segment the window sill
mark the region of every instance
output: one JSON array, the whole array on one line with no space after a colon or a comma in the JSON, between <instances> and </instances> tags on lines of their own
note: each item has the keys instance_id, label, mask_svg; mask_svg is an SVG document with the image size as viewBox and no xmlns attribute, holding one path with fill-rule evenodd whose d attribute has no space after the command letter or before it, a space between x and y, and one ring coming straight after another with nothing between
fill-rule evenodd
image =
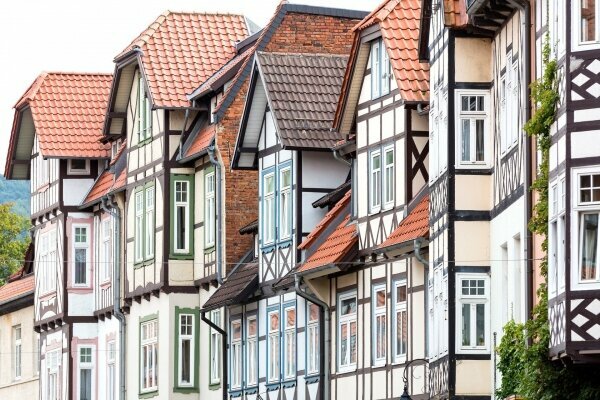
<instances>
[{"instance_id":1,"label":"window sill","mask_svg":"<svg viewBox=\"0 0 600 400\"><path fill-rule=\"evenodd\" d=\"M241 397L243 396L243 392L242 389L233 389L229 391L229 393L232 398L236 398Z\"/></svg>"},{"instance_id":2,"label":"window sill","mask_svg":"<svg viewBox=\"0 0 600 400\"><path fill-rule=\"evenodd\" d=\"M210 246L205 248L204 250L204 254L208 254L214 252L215 250L215 245L213 244L214 245L210 245Z\"/></svg>"},{"instance_id":3,"label":"window sill","mask_svg":"<svg viewBox=\"0 0 600 400\"><path fill-rule=\"evenodd\" d=\"M305 379L306 384L311 384L316 383L320 381L320 377L317 372L305 377L304 379Z\"/></svg>"},{"instance_id":4,"label":"window sill","mask_svg":"<svg viewBox=\"0 0 600 400\"><path fill-rule=\"evenodd\" d=\"M280 388L281 384L278 382L276 383L270 383L266 384L266 389L267 391L271 391L278 390Z\"/></svg>"},{"instance_id":5,"label":"window sill","mask_svg":"<svg viewBox=\"0 0 600 400\"><path fill-rule=\"evenodd\" d=\"M158 389L154 389L156 390L141 392L137 396L141 399L146 399L158 396L159 394Z\"/></svg>"},{"instance_id":6,"label":"window sill","mask_svg":"<svg viewBox=\"0 0 600 400\"><path fill-rule=\"evenodd\" d=\"M472 163L466 162L464 163L459 163L456 167L456 169L488 169L492 167L487 163Z\"/></svg>"},{"instance_id":7,"label":"window sill","mask_svg":"<svg viewBox=\"0 0 600 400\"><path fill-rule=\"evenodd\" d=\"M355 372L357 369L356 365L349 367L339 367L337 373L339 374L343 374L353 372Z\"/></svg>"},{"instance_id":8,"label":"window sill","mask_svg":"<svg viewBox=\"0 0 600 400\"><path fill-rule=\"evenodd\" d=\"M209 390L213 391L218 390L222 387L221 386L220 380L219 382L209 383Z\"/></svg>"},{"instance_id":9,"label":"window sill","mask_svg":"<svg viewBox=\"0 0 600 400\"><path fill-rule=\"evenodd\" d=\"M253 385L246 388L245 387L244 394L248 395L257 394L258 392L258 387L257 385Z\"/></svg>"},{"instance_id":10,"label":"window sill","mask_svg":"<svg viewBox=\"0 0 600 400\"><path fill-rule=\"evenodd\" d=\"M191 393L199 393L199 388L196 386L177 386L173 388L173 392L176 393L190 394Z\"/></svg>"},{"instance_id":11,"label":"window sill","mask_svg":"<svg viewBox=\"0 0 600 400\"><path fill-rule=\"evenodd\" d=\"M386 361L377 361L372 365L372 369L376 369L385 368L386 364Z\"/></svg>"},{"instance_id":12,"label":"window sill","mask_svg":"<svg viewBox=\"0 0 600 400\"><path fill-rule=\"evenodd\" d=\"M136 269L148 266L154 264L154 258L146 260L136 262L134 265L134 269Z\"/></svg>"},{"instance_id":13,"label":"window sill","mask_svg":"<svg viewBox=\"0 0 600 400\"><path fill-rule=\"evenodd\" d=\"M278 248L286 248L292 245L292 242L291 237L289 238L287 238L278 242L277 245Z\"/></svg>"},{"instance_id":14,"label":"window sill","mask_svg":"<svg viewBox=\"0 0 600 400\"><path fill-rule=\"evenodd\" d=\"M274 251L275 249L275 243L271 243L273 244L264 245L266 246L261 247L261 252L264 254L270 253Z\"/></svg>"},{"instance_id":15,"label":"window sill","mask_svg":"<svg viewBox=\"0 0 600 400\"><path fill-rule=\"evenodd\" d=\"M109 278L100 283L100 288L105 289L109 288L111 286L112 282L111 283L111 278Z\"/></svg>"},{"instance_id":16,"label":"window sill","mask_svg":"<svg viewBox=\"0 0 600 400\"><path fill-rule=\"evenodd\" d=\"M178 260L193 260L194 256L193 254L189 253L170 253L169 258L169 259Z\"/></svg>"}]
</instances>

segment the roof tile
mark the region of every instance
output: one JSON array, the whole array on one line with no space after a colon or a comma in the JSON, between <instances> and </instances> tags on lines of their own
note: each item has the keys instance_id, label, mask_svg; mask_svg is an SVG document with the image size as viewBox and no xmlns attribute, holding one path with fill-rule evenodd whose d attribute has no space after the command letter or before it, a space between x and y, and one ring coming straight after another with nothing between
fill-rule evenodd
<instances>
[{"instance_id":1,"label":"roof tile","mask_svg":"<svg viewBox=\"0 0 600 400\"><path fill-rule=\"evenodd\" d=\"M428 237L429 233L429 196L427 193L419 202L411 212L403 219L399 225L378 248L380 249L400 244L422 237Z\"/></svg>"},{"instance_id":2,"label":"roof tile","mask_svg":"<svg viewBox=\"0 0 600 400\"><path fill-rule=\"evenodd\" d=\"M34 292L34 276L35 275L31 274L20 279L9 282L4 285L0 287L0 304L3 304L15 299Z\"/></svg>"},{"instance_id":3,"label":"roof tile","mask_svg":"<svg viewBox=\"0 0 600 400\"><path fill-rule=\"evenodd\" d=\"M250 262L243 262L231 272L225 281L203 305L203 309L213 309L221 307L225 305L231 304L239 300L245 295L249 295L258 284L258 260L255 259Z\"/></svg>"}]
</instances>

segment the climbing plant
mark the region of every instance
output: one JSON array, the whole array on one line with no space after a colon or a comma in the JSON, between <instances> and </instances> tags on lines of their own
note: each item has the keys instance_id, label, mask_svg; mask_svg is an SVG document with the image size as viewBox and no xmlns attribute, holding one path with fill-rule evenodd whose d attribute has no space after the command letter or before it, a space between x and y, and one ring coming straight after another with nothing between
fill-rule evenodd
<instances>
[{"instance_id":1,"label":"climbing plant","mask_svg":"<svg viewBox=\"0 0 600 400\"><path fill-rule=\"evenodd\" d=\"M540 271L544 279L537 292L538 303L533 309L531 319L523 324L512 321L504 326L502 339L497 349L499 357L498 368L502 374L501 386L497 391L496 396L503 399L515 393L528 400L553 400L566 399L591 400L600 398L600 367L568 365L548 359L549 339L547 274L548 192L549 152L551 144L551 127L555 119L559 99L557 74L558 70L557 61L551 58L551 50L548 31L545 37L542 51L544 72L540 79L531 84L531 99L536 108L532 118L523 126L526 133L536 139L540 157L538 174L531 188L538 196L529 225L530 231L543 237L542 248L545 255L540 264Z\"/></svg>"}]
</instances>

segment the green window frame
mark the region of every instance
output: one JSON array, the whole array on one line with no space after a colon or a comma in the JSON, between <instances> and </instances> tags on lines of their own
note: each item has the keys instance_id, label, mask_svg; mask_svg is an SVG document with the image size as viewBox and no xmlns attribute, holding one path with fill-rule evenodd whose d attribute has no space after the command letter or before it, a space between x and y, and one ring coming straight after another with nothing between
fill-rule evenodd
<instances>
[{"instance_id":1,"label":"green window frame","mask_svg":"<svg viewBox=\"0 0 600 400\"><path fill-rule=\"evenodd\" d=\"M137 131L139 144L144 144L150 142L152 135L152 110L149 96L142 73L138 69L138 79L137 102Z\"/></svg>"},{"instance_id":2,"label":"green window frame","mask_svg":"<svg viewBox=\"0 0 600 400\"><path fill-rule=\"evenodd\" d=\"M154 182L150 182L145 185L136 188L134 194L134 260L137 267L141 266L154 259L155 251L155 204L156 192Z\"/></svg>"},{"instance_id":3,"label":"green window frame","mask_svg":"<svg viewBox=\"0 0 600 400\"><path fill-rule=\"evenodd\" d=\"M211 250L215 247L216 237L216 203L217 199L216 190L216 175L214 166L210 166L204 170L204 246L205 250Z\"/></svg>"},{"instance_id":4,"label":"green window frame","mask_svg":"<svg viewBox=\"0 0 600 400\"><path fill-rule=\"evenodd\" d=\"M195 201L194 175L175 174L171 176L170 229L170 258L188 259L192 258L194 254L194 209Z\"/></svg>"},{"instance_id":5,"label":"green window frame","mask_svg":"<svg viewBox=\"0 0 600 400\"><path fill-rule=\"evenodd\" d=\"M199 326L200 322L200 312L199 308L182 308L175 306L175 323L174 362L174 383L173 392L182 393L199 393L199 352L200 344L199 340L200 334ZM191 378L191 382L187 383L182 382L181 378L183 355L182 351L187 345L183 344L189 341L187 349L191 352L189 378ZM188 329L191 321L191 331ZM182 325L182 316L184 321Z\"/></svg>"}]
</instances>

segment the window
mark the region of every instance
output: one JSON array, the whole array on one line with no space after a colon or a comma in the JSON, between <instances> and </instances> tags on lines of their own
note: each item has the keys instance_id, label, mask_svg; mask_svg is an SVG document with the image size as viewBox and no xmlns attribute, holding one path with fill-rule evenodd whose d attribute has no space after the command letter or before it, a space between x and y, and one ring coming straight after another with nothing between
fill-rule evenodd
<instances>
[{"instance_id":1,"label":"window","mask_svg":"<svg viewBox=\"0 0 600 400\"><path fill-rule=\"evenodd\" d=\"M68 159L67 168L67 173L70 175L90 175L90 161L85 159Z\"/></svg>"},{"instance_id":2,"label":"window","mask_svg":"<svg viewBox=\"0 0 600 400\"><path fill-rule=\"evenodd\" d=\"M114 340L107 343L107 400L116 400L116 344Z\"/></svg>"},{"instance_id":3,"label":"window","mask_svg":"<svg viewBox=\"0 0 600 400\"><path fill-rule=\"evenodd\" d=\"M141 329L140 354L141 358L140 363L140 387L142 393L154 391L158 389L158 359L158 319L154 319L149 321L141 323Z\"/></svg>"},{"instance_id":4,"label":"window","mask_svg":"<svg viewBox=\"0 0 600 400\"><path fill-rule=\"evenodd\" d=\"M74 286L89 286L89 276L88 272L89 254L89 237L88 226L79 226L75 225L73 228L74 246L73 252L74 258Z\"/></svg>"},{"instance_id":5,"label":"window","mask_svg":"<svg viewBox=\"0 0 600 400\"><path fill-rule=\"evenodd\" d=\"M518 59L513 60L512 51L506 55L506 70L501 80L500 95L500 137L501 152L503 153L511 148L517 143L520 130L520 112L519 105L520 101L519 96L520 87L519 78L519 66Z\"/></svg>"},{"instance_id":6,"label":"window","mask_svg":"<svg viewBox=\"0 0 600 400\"><path fill-rule=\"evenodd\" d=\"M407 323L407 290L406 281L399 281L394 283L394 308L395 330L393 346L394 346L394 356L395 362L403 362L406 358L408 337L407 332L408 328Z\"/></svg>"},{"instance_id":7,"label":"window","mask_svg":"<svg viewBox=\"0 0 600 400\"><path fill-rule=\"evenodd\" d=\"M178 382L180 387L193 386L194 356L194 314L179 314L179 355Z\"/></svg>"},{"instance_id":8,"label":"window","mask_svg":"<svg viewBox=\"0 0 600 400\"><path fill-rule=\"evenodd\" d=\"M384 151L384 169L383 192L383 196L384 206L388 207L393 205L395 196L394 167L394 149L393 145L385 148Z\"/></svg>"},{"instance_id":9,"label":"window","mask_svg":"<svg viewBox=\"0 0 600 400\"><path fill-rule=\"evenodd\" d=\"M356 367L357 357L357 299L355 294L343 294L339 298L338 349L338 363L340 372L351 370Z\"/></svg>"},{"instance_id":10,"label":"window","mask_svg":"<svg viewBox=\"0 0 600 400\"><path fill-rule=\"evenodd\" d=\"M385 364L386 360L386 289L385 285L380 285L374 286L372 299L373 303L373 320L372 324L373 330L373 365L380 365Z\"/></svg>"},{"instance_id":11,"label":"window","mask_svg":"<svg viewBox=\"0 0 600 400\"><path fill-rule=\"evenodd\" d=\"M279 311L275 310L268 313L268 366L267 364L268 372L268 382L277 382L280 378L280 352L279 348L280 344L280 332Z\"/></svg>"},{"instance_id":12,"label":"window","mask_svg":"<svg viewBox=\"0 0 600 400\"><path fill-rule=\"evenodd\" d=\"M241 320L238 319L231 322L231 356L232 360L231 367L231 389L237 389L241 388L242 384L241 380L242 376L242 329Z\"/></svg>"},{"instance_id":13,"label":"window","mask_svg":"<svg viewBox=\"0 0 600 400\"><path fill-rule=\"evenodd\" d=\"M378 149L370 154L370 178L369 185L370 207L371 212L378 212L381 207L381 153Z\"/></svg>"},{"instance_id":14,"label":"window","mask_svg":"<svg viewBox=\"0 0 600 400\"><path fill-rule=\"evenodd\" d=\"M291 193L291 167L287 167L280 170L280 225L280 232L279 239L287 239L291 237L292 223Z\"/></svg>"},{"instance_id":15,"label":"window","mask_svg":"<svg viewBox=\"0 0 600 400\"><path fill-rule=\"evenodd\" d=\"M212 328L210 330L210 384L212 385L220 383L220 371L221 367L220 363L221 351L221 337L219 332ZM211 312L211 320L216 326L221 326L221 312L218 310L216 310Z\"/></svg>"},{"instance_id":16,"label":"window","mask_svg":"<svg viewBox=\"0 0 600 400\"><path fill-rule=\"evenodd\" d=\"M172 251L173 255L189 255L193 253L192 249L193 245L192 235L193 231L193 176L181 175L174 175L172 184L173 200L172 230L173 232Z\"/></svg>"},{"instance_id":17,"label":"window","mask_svg":"<svg viewBox=\"0 0 600 400\"><path fill-rule=\"evenodd\" d=\"M263 208L264 215L263 219L264 223L263 228L264 240L264 244L270 244L274 242L275 238L275 175L272 173L268 173L263 178L264 204L264 210Z\"/></svg>"},{"instance_id":18,"label":"window","mask_svg":"<svg viewBox=\"0 0 600 400\"><path fill-rule=\"evenodd\" d=\"M376 99L389 93L392 75L390 62L388 54L382 39L374 40L371 46L371 81L372 99Z\"/></svg>"},{"instance_id":19,"label":"window","mask_svg":"<svg viewBox=\"0 0 600 400\"><path fill-rule=\"evenodd\" d=\"M216 217L215 198L215 174L214 169L205 175L205 227L204 231L205 237L205 248L209 248L215 246L215 221Z\"/></svg>"},{"instance_id":20,"label":"window","mask_svg":"<svg viewBox=\"0 0 600 400\"><path fill-rule=\"evenodd\" d=\"M480 92L471 91L463 94L459 94L459 103L460 107L459 116L457 119L459 125L457 129L460 132L459 164L468 166L479 165L485 165L487 161L488 131L488 120L487 111L488 95Z\"/></svg>"},{"instance_id":21,"label":"window","mask_svg":"<svg viewBox=\"0 0 600 400\"><path fill-rule=\"evenodd\" d=\"M22 373L22 332L21 327L22 326L18 325L13 327L12 331L13 335L13 376L15 380L21 379Z\"/></svg>"},{"instance_id":22,"label":"window","mask_svg":"<svg viewBox=\"0 0 600 400\"><path fill-rule=\"evenodd\" d=\"M258 329L256 316L248 316L246 322L247 326L246 331L246 360L247 364L246 373L246 386L249 387L254 386L258 384L257 369L258 371Z\"/></svg>"},{"instance_id":23,"label":"window","mask_svg":"<svg viewBox=\"0 0 600 400\"><path fill-rule=\"evenodd\" d=\"M488 284L489 278L481 274L463 274L458 277L457 293L458 301L458 307L461 311L456 314L460 320L456 323L461 327L460 342L458 348L464 352L485 352L489 351L489 342L488 338L489 334L489 293Z\"/></svg>"},{"instance_id":24,"label":"window","mask_svg":"<svg viewBox=\"0 0 600 400\"><path fill-rule=\"evenodd\" d=\"M101 257L102 269L102 281L109 281L112 276L112 267L111 240L111 222L110 218L106 218L101 222L102 230Z\"/></svg>"},{"instance_id":25,"label":"window","mask_svg":"<svg viewBox=\"0 0 600 400\"><path fill-rule=\"evenodd\" d=\"M154 209L155 203L155 190L153 185L138 188L135 194L135 234L134 238L135 258L136 263L154 258L154 241L155 235L154 231L155 217Z\"/></svg>"},{"instance_id":26,"label":"window","mask_svg":"<svg viewBox=\"0 0 600 400\"><path fill-rule=\"evenodd\" d=\"M284 355L284 379L293 379L296 375L296 310L294 306L284 308L284 313L285 317L284 322L284 344L285 348Z\"/></svg>"},{"instance_id":27,"label":"window","mask_svg":"<svg viewBox=\"0 0 600 400\"><path fill-rule=\"evenodd\" d=\"M138 76L138 111L137 121L138 123L138 141L142 142L148 139L152 136L152 114L150 101L142 74L139 71Z\"/></svg>"},{"instance_id":28,"label":"window","mask_svg":"<svg viewBox=\"0 0 600 400\"><path fill-rule=\"evenodd\" d=\"M578 282L583 283L590 283L599 282L600 278L598 272L600 262L598 249L600 237L598 227L600 216L600 173L579 173L577 180L578 187L576 193L578 193L578 200L577 209L579 213L579 273Z\"/></svg>"},{"instance_id":29,"label":"window","mask_svg":"<svg viewBox=\"0 0 600 400\"><path fill-rule=\"evenodd\" d=\"M429 325L429 352L430 358L434 360L445 355L448 350L448 317L448 294L447 290L448 286L448 276L443 264L438 264L434 269L428 283Z\"/></svg>"},{"instance_id":30,"label":"window","mask_svg":"<svg viewBox=\"0 0 600 400\"><path fill-rule=\"evenodd\" d=\"M79 400L92 400L92 370L93 366L92 353L92 347L80 347L79 356Z\"/></svg>"},{"instance_id":31,"label":"window","mask_svg":"<svg viewBox=\"0 0 600 400\"><path fill-rule=\"evenodd\" d=\"M574 2L575 6L575 18L579 19L574 25L578 31L577 38L577 43L580 45L587 45L596 43L600 40L597 25L598 18L600 17L598 8L595 0L579 0Z\"/></svg>"},{"instance_id":32,"label":"window","mask_svg":"<svg viewBox=\"0 0 600 400\"><path fill-rule=\"evenodd\" d=\"M61 362L61 355L60 350L54 350L46 353L47 380L47 393L46 400L57 400L59 397L58 389L59 391L58 378L59 369Z\"/></svg>"},{"instance_id":33,"label":"window","mask_svg":"<svg viewBox=\"0 0 600 400\"><path fill-rule=\"evenodd\" d=\"M308 303L307 334L307 375L318 374L320 367L319 352L320 348L319 337L319 328L320 312L319 308L316 304Z\"/></svg>"},{"instance_id":34,"label":"window","mask_svg":"<svg viewBox=\"0 0 600 400\"><path fill-rule=\"evenodd\" d=\"M550 194L549 224L548 241L548 286L549 294L552 298L564 290L565 286L565 188L565 180L564 177L559 181L551 185Z\"/></svg>"}]
</instances>

